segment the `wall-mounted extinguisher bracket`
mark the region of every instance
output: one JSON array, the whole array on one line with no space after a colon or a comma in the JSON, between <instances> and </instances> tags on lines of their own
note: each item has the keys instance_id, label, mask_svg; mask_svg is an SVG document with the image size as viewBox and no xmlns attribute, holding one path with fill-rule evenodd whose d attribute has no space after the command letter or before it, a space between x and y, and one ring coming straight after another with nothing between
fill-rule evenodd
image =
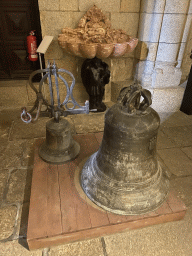
<instances>
[{"instance_id":1,"label":"wall-mounted extinguisher bracket","mask_svg":"<svg viewBox=\"0 0 192 256\"><path fill-rule=\"evenodd\" d=\"M36 51L37 49L37 40L35 35L35 31L34 30L30 32L29 35L28 37L27 35L27 48L28 52L29 56L28 54L28 59L31 61L37 61L38 59L38 55Z\"/></svg>"}]
</instances>

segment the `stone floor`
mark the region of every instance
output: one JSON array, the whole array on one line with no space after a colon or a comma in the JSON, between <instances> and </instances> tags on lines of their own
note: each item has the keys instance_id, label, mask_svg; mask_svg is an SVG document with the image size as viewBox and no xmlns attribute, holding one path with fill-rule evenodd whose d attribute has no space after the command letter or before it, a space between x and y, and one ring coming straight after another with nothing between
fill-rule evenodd
<instances>
[{"instance_id":1,"label":"stone floor","mask_svg":"<svg viewBox=\"0 0 192 256\"><path fill-rule=\"evenodd\" d=\"M26 242L27 220L29 208L30 193L33 165L33 145L35 138L41 137L45 137L45 122L48 118L40 118L36 124L24 124L20 119L20 110L11 109L0 111L0 256L9 256L18 255L25 256L32 255L57 256L62 255L71 256L122 256L126 255L137 256L170 256L192 256L192 151L192 117L180 112L160 114L162 122L159 130L157 147L159 156L170 171L170 179L171 187L175 189L186 205L188 209L185 218L180 221L163 224L103 237L95 239L79 242L33 251L28 251ZM73 133L97 132L103 129L104 114L95 114L94 120L92 114L90 116L80 115L68 118L71 124Z\"/></svg>"}]
</instances>

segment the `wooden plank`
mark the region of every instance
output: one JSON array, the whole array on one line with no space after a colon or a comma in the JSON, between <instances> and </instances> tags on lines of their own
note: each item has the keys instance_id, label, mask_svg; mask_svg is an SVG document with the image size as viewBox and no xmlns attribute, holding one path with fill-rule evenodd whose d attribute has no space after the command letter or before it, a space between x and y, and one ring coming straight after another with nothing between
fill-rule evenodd
<instances>
[{"instance_id":1,"label":"wooden plank","mask_svg":"<svg viewBox=\"0 0 192 256\"><path fill-rule=\"evenodd\" d=\"M156 211L155 209L155 213L157 213L159 215L172 213L172 211L167 202L164 202Z\"/></svg>"},{"instance_id":2,"label":"wooden plank","mask_svg":"<svg viewBox=\"0 0 192 256\"><path fill-rule=\"evenodd\" d=\"M81 161L87 157L91 156L94 153L99 149L99 144L95 136L95 134L88 134L86 135L79 135L74 137L75 140L79 143L81 148L80 149L81 152L79 156L74 162L78 165Z\"/></svg>"},{"instance_id":3,"label":"wooden plank","mask_svg":"<svg viewBox=\"0 0 192 256\"><path fill-rule=\"evenodd\" d=\"M61 211L60 206L60 197L58 171L58 166L56 165L49 164L48 168L47 169L47 215L47 232L48 236L52 236L57 235L62 233Z\"/></svg>"},{"instance_id":4,"label":"wooden plank","mask_svg":"<svg viewBox=\"0 0 192 256\"><path fill-rule=\"evenodd\" d=\"M143 218L142 215L121 215L115 214L108 212L108 214L107 212L110 223L110 224L125 223L123 222L133 221Z\"/></svg>"},{"instance_id":5,"label":"wooden plank","mask_svg":"<svg viewBox=\"0 0 192 256\"><path fill-rule=\"evenodd\" d=\"M98 132L100 133L95 133L95 136L99 144L101 144L103 137L103 132Z\"/></svg>"},{"instance_id":6,"label":"wooden plank","mask_svg":"<svg viewBox=\"0 0 192 256\"><path fill-rule=\"evenodd\" d=\"M97 151L99 148L100 142L99 144L97 137L99 136L100 138L100 133L93 133L95 134L90 134L78 136L79 144L80 142L82 152L81 155L81 159L85 159L87 156L87 158ZM99 210L94 207L92 207L93 203L88 199L86 195L85 196L84 200L87 202L88 202L88 209L92 227L97 227L110 224L109 223L109 221L108 216L106 211ZM84 166L81 166L81 170L83 167ZM81 163L82 162L78 163L81 164ZM98 136L96 135L99 134Z\"/></svg>"},{"instance_id":7,"label":"wooden plank","mask_svg":"<svg viewBox=\"0 0 192 256\"><path fill-rule=\"evenodd\" d=\"M80 172L84 164L84 162L80 162L82 163L77 167L75 171L74 182L75 188L79 195L83 200L87 202L88 209L92 227L98 227L102 226L109 225L109 220L107 214L108 213L101 208L97 206L87 197L82 188L79 181L80 177L79 178Z\"/></svg>"},{"instance_id":8,"label":"wooden plank","mask_svg":"<svg viewBox=\"0 0 192 256\"><path fill-rule=\"evenodd\" d=\"M91 224L90 219L87 203L81 198L76 190L72 184L72 181L70 175L70 171L68 165L66 164L67 165L62 165L58 166L59 176L60 193L61 203L62 221L62 225L63 233L73 232L74 231L91 228Z\"/></svg>"},{"instance_id":9,"label":"wooden plank","mask_svg":"<svg viewBox=\"0 0 192 256\"><path fill-rule=\"evenodd\" d=\"M78 166L78 165L87 155L86 150L87 152L87 144L85 139L87 135L76 135L75 137L74 135L74 140L78 142L80 145L80 153L76 159L74 160L72 164Z\"/></svg>"},{"instance_id":10,"label":"wooden plank","mask_svg":"<svg viewBox=\"0 0 192 256\"><path fill-rule=\"evenodd\" d=\"M36 144L35 154L31 196L29 215L27 239L28 243L30 249L36 249L64 243L82 240L106 235L124 231L128 229L134 229L156 224L183 219L186 212L186 207L175 194L171 192L167 201L157 210L144 215L132 216L123 216L107 212L101 209L91 202L79 187L79 175L86 158L96 151L99 146L95 133L91 135L85 135L77 136L78 140L83 151L76 160L71 161L62 165L55 166L49 165L41 160L38 155L38 146Z\"/></svg>"},{"instance_id":11,"label":"wooden plank","mask_svg":"<svg viewBox=\"0 0 192 256\"><path fill-rule=\"evenodd\" d=\"M100 144L97 139L95 135L96 134L89 134L89 135L85 137L85 139L87 146L86 144L87 150L87 154L90 155L91 155L97 151L98 151Z\"/></svg>"},{"instance_id":12,"label":"wooden plank","mask_svg":"<svg viewBox=\"0 0 192 256\"><path fill-rule=\"evenodd\" d=\"M93 207L89 204L88 203L88 208L91 221L92 228L104 226L106 226L110 224L108 216L106 211L101 210L97 209L94 207Z\"/></svg>"},{"instance_id":13,"label":"wooden plank","mask_svg":"<svg viewBox=\"0 0 192 256\"><path fill-rule=\"evenodd\" d=\"M172 213L172 211L169 206L167 202L165 202L156 210L143 215L126 215L128 216L119 215L111 213L108 213L109 220L111 224L120 223L122 222L133 221L143 218L153 217L164 214L168 214Z\"/></svg>"},{"instance_id":14,"label":"wooden plank","mask_svg":"<svg viewBox=\"0 0 192 256\"><path fill-rule=\"evenodd\" d=\"M143 215L144 218L153 217L160 215L158 214L154 211L151 212L147 213Z\"/></svg>"},{"instance_id":15,"label":"wooden plank","mask_svg":"<svg viewBox=\"0 0 192 256\"><path fill-rule=\"evenodd\" d=\"M135 221L116 224L117 225L112 225L96 228L89 229L76 232L73 232L55 237L50 237L31 240L29 242L29 248L32 249L37 249L45 247L48 247L53 245L66 243L84 240L87 239L94 238L107 235L125 231L135 229L141 228L152 225L164 223L172 221L177 221L182 219L185 215L185 211L181 211L183 212L180 212L153 217L141 219Z\"/></svg>"},{"instance_id":16,"label":"wooden plank","mask_svg":"<svg viewBox=\"0 0 192 256\"><path fill-rule=\"evenodd\" d=\"M28 224L27 239L34 238L44 237L47 236L47 171L48 165L46 162L42 161L38 154L38 150L40 145L41 145L42 141L37 141L36 145L35 146L34 165L32 181L31 193L30 204L28 222Z\"/></svg>"},{"instance_id":17,"label":"wooden plank","mask_svg":"<svg viewBox=\"0 0 192 256\"><path fill-rule=\"evenodd\" d=\"M174 191L170 191L169 198L168 196L167 202L169 205L169 206L173 212L177 212L184 211L187 209L185 205L178 196L176 192Z\"/></svg>"}]
</instances>

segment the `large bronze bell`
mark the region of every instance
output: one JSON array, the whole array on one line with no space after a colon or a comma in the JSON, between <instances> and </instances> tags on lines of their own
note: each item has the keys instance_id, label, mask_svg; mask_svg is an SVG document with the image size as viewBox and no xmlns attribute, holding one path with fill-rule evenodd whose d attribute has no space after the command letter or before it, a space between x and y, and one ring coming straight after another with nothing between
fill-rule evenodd
<instances>
[{"instance_id":1,"label":"large bronze bell","mask_svg":"<svg viewBox=\"0 0 192 256\"><path fill-rule=\"evenodd\" d=\"M169 182L166 171L161 163L156 154L156 143L158 130L160 123L160 118L156 111L149 106L151 103L151 93L135 83L134 85L121 90L117 104L113 105L106 113L105 118L105 125L102 143L98 151L91 156L87 161L84 166L81 173L81 186L88 197L96 204L106 210L117 214L128 215L136 215L146 213L154 210L160 206L167 197L169 190Z\"/></svg>"}]
</instances>

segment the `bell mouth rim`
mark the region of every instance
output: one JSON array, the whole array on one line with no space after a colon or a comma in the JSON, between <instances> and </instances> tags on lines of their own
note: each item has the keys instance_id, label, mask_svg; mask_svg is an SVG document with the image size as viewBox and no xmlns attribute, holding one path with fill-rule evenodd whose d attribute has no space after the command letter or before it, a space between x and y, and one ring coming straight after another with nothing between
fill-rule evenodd
<instances>
[{"instance_id":1,"label":"bell mouth rim","mask_svg":"<svg viewBox=\"0 0 192 256\"><path fill-rule=\"evenodd\" d=\"M90 200L100 208L108 212L113 213L119 215L136 216L138 215L151 213L158 209L161 205L163 205L167 199L169 195L170 191L168 190L166 194L160 202L154 206L142 210L138 210L134 212L135 211L128 211L112 209L100 203L93 198L86 194L89 199Z\"/></svg>"},{"instance_id":2,"label":"bell mouth rim","mask_svg":"<svg viewBox=\"0 0 192 256\"><path fill-rule=\"evenodd\" d=\"M123 215L136 215L145 214L153 211L160 207L167 198L169 194L169 179L163 167L160 169L161 174L159 178L152 184L148 184L148 189L141 189L129 191L120 191L113 187L109 187L107 183L97 179L94 169L96 167L92 165L92 159L96 152L87 160L81 171L80 176L80 183L82 188L84 192L91 201L97 205L105 210L116 214Z\"/></svg>"},{"instance_id":3,"label":"bell mouth rim","mask_svg":"<svg viewBox=\"0 0 192 256\"><path fill-rule=\"evenodd\" d=\"M112 188L118 191L123 191L127 189L128 186L132 191L133 191L138 189L138 185L140 187L144 185L146 186L150 183L152 183L152 186L155 186L155 183L162 178L163 173L167 174L165 168L163 168L157 158L157 162L158 166L156 173L150 178L145 181L141 182L142 181L126 183L128 184L126 186L124 181L124 183L120 182L122 181L115 180L109 177L99 169L99 168L96 161L96 157L98 153L98 151L97 151L89 157L85 163L90 159L92 163L92 167L94 164L96 171L95 170L94 173L95 177L102 182L104 182L108 185L107 186ZM147 186L146 188L142 188L142 192L143 191L147 190ZM98 171L101 176L100 178L97 174ZM111 186L110 182L114 182L113 183ZM115 185L119 186L115 188L114 187ZM134 188L134 186L137 186L137 188Z\"/></svg>"},{"instance_id":4,"label":"bell mouth rim","mask_svg":"<svg viewBox=\"0 0 192 256\"><path fill-rule=\"evenodd\" d=\"M90 206L94 208L103 212L105 212L105 210L104 209L100 207L89 198L84 191L81 185L81 174L83 167L88 159L89 157L89 156L85 158L79 163L74 172L74 184L77 191L82 200L86 201Z\"/></svg>"},{"instance_id":5,"label":"bell mouth rim","mask_svg":"<svg viewBox=\"0 0 192 256\"><path fill-rule=\"evenodd\" d=\"M147 214L152 212L156 210L165 202L169 195L170 191L168 190L167 189L167 193L163 199L154 207L148 208L148 210L142 210L136 213L119 210L112 210L109 208L101 204L97 201L93 199L93 198L86 194L81 184L81 174L84 166L87 161L90 157L87 157L81 161L76 168L74 176L74 184L77 191L80 197L85 201L92 207L103 212L105 212L105 211L119 215L130 216L135 216L143 214Z\"/></svg>"}]
</instances>

